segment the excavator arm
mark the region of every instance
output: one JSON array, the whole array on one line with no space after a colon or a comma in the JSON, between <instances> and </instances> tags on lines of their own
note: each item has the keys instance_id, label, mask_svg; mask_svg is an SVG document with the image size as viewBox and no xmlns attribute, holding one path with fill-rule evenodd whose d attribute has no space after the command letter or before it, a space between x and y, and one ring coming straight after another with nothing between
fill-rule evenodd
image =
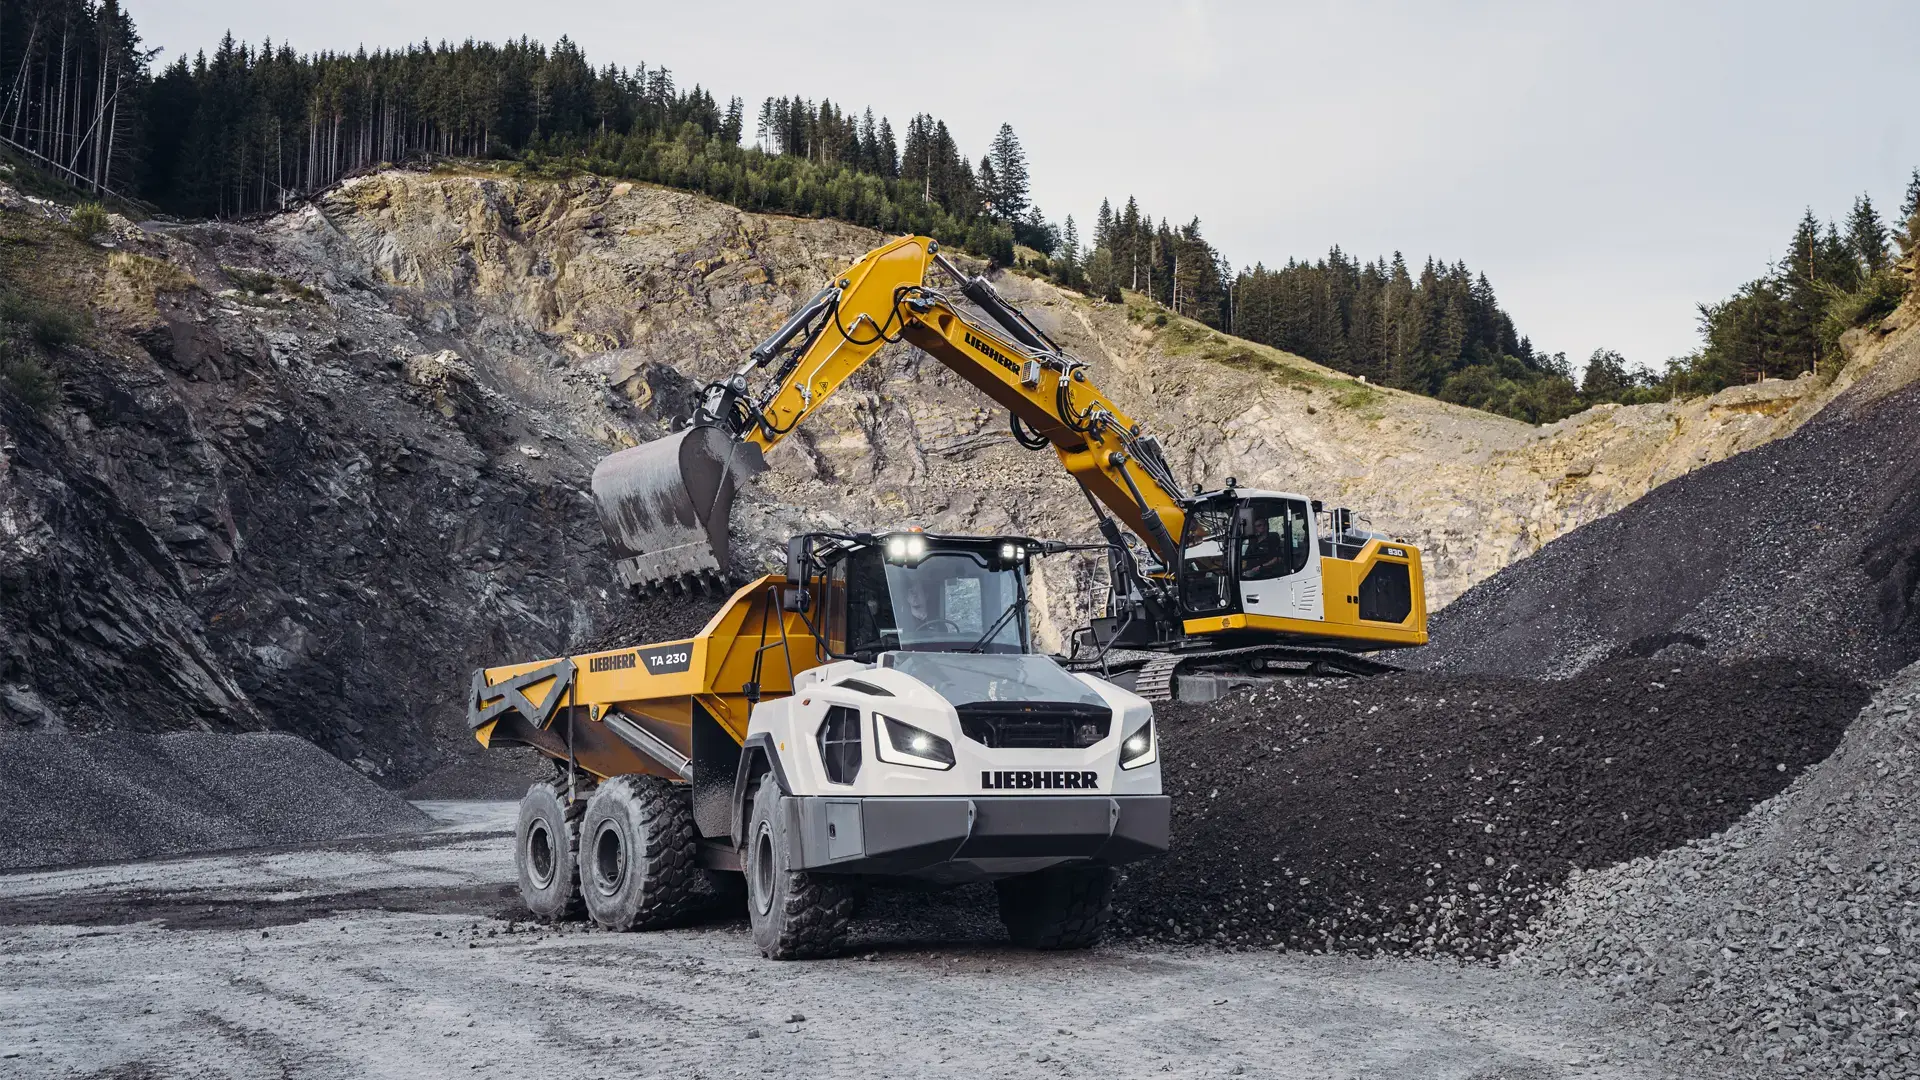
<instances>
[{"instance_id":1,"label":"excavator arm","mask_svg":"<svg viewBox=\"0 0 1920 1080\"><path fill-rule=\"evenodd\" d=\"M1050 448L1088 494L1149 545L1164 564L1173 565L1185 514L1178 487L1158 444L1089 380L1085 363L1069 355L981 278L967 275L945 258L934 240L910 235L869 252L798 310L730 378L710 385L688 431L609 456L594 473L594 492L628 584L650 584L728 570L726 523L733 492L741 480L764 467L762 456L798 427L884 345L903 340L921 348L1009 411L1015 437L1031 449ZM928 282L936 265L994 325L960 309L949 294Z\"/></svg>"}]
</instances>

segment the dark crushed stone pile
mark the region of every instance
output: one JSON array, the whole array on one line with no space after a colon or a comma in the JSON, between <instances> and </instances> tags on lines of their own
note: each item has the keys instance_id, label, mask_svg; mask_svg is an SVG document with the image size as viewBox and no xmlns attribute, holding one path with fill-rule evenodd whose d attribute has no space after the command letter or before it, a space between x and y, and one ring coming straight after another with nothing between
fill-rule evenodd
<instances>
[{"instance_id":1,"label":"dark crushed stone pile","mask_svg":"<svg viewBox=\"0 0 1920 1080\"><path fill-rule=\"evenodd\" d=\"M1552 676L1570 673L1605 656L1646 656L1670 647L1699 649L1720 657L1791 656L1814 660L1866 678L1882 679L1920 657L1920 384L1868 407L1821 415L1793 435L1677 478L1616 513L1575 530L1482 583L1434 616L1431 645L1404 660L1427 670Z\"/></svg>"},{"instance_id":2,"label":"dark crushed stone pile","mask_svg":"<svg viewBox=\"0 0 1920 1080\"><path fill-rule=\"evenodd\" d=\"M1491 957L1501 952L1571 869L1605 866L1719 831L1829 753L1870 692L1849 676L1809 665L1763 660L1683 665L1631 659L1607 664L1565 682L1424 673L1351 681L1304 681L1211 703L1158 706L1166 792L1174 796L1174 836L1169 854L1128 868L1116 899L1116 926L1121 934L1217 944Z\"/></svg>"},{"instance_id":3,"label":"dark crushed stone pile","mask_svg":"<svg viewBox=\"0 0 1920 1080\"><path fill-rule=\"evenodd\" d=\"M630 602L619 606L596 628L596 632L578 651L590 652L690 638L699 633L716 613L724 606L730 593L683 592L673 589L649 593L634 593Z\"/></svg>"},{"instance_id":4,"label":"dark crushed stone pile","mask_svg":"<svg viewBox=\"0 0 1920 1080\"><path fill-rule=\"evenodd\" d=\"M1505 962L1527 969L1589 978L1628 1003L1652 1041L1694 1061L1713 1061L1738 1076L1905 1077L1916 1075L1915 1047L1920 1041L1920 936L1913 931L1920 902L1920 835L1911 827L1920 804L1920 663L1896 676L1852 725L1833 755L1723 833L1647 858L1577 876Z\"/></svg>"},{"instance_id":5,"label":"dark crushed stone pile","mask_svg":"<svg viewBox=\"0 0 1920 1080\"><path fill-rule=\"evenodd\" d=\"M425 814L310 743L285 734L172 734L159 736L122 733L89 736L0 733L0 837L0 870L125 860L225 849L288 844L424 829L432 824Z\"/></svg>"}]
</instances>

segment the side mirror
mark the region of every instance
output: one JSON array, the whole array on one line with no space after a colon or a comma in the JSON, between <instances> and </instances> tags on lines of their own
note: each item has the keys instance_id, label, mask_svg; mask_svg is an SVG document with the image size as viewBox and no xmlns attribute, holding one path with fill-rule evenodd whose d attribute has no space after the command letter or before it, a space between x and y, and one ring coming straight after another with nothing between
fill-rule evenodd
<instances>
[{"instance_id":1,"label":"side mirror","mask_svg":"<svg viewBox=\"0 0 1920 1080\"><path fill-rule=\"evenodd\" d=\"M811 560L812 537L808 535L799 535L788 539L785 576L790 584L804 587L808 565Z\"/></svg>"}]
</instances>

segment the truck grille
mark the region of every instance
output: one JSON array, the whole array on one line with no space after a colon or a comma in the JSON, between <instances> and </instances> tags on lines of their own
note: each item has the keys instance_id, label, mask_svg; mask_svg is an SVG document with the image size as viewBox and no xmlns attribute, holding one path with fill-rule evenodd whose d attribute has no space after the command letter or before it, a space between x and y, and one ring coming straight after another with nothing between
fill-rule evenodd
<instances>
[{"instance_id":1,"label":"truck grille","mask_svg":"<svg viewBox=\"0 0 1920 1080\"><path fill-rule=\"evenodd\" d=\"M1108 736L1111 724L1111 710L1104 707L1072 703L1040 702L1003 702L991 701L957 705L962 733L968 738L990 748L1030 749L1049 748L1086 748Z\"/></svg>"}]
</instances>

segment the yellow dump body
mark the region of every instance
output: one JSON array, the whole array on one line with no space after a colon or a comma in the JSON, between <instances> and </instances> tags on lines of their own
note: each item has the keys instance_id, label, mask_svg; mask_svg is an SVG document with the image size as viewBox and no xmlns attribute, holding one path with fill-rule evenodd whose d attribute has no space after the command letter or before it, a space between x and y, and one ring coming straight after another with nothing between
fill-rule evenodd
<instances>
[{"instance_id":1,"label":"yellow dump body","mask_svg":"<svg viewBox=\"0 0 1920 1080\"><path fill-rule=\"evenodd\" d=\"M792 694L794 676L821 663L815 639L800 613L784 610L780 599L788 584L782 575L766 575L736 591L699 634L687 639L476 670L469 701L470 727L482 746L529 745L602 778L638 772L693 780L692 763L702 757L701 732L721 732L732 745L713 749L735 753L746 736L756 686L759 700Z\"/></svg>"}]
</instances>

